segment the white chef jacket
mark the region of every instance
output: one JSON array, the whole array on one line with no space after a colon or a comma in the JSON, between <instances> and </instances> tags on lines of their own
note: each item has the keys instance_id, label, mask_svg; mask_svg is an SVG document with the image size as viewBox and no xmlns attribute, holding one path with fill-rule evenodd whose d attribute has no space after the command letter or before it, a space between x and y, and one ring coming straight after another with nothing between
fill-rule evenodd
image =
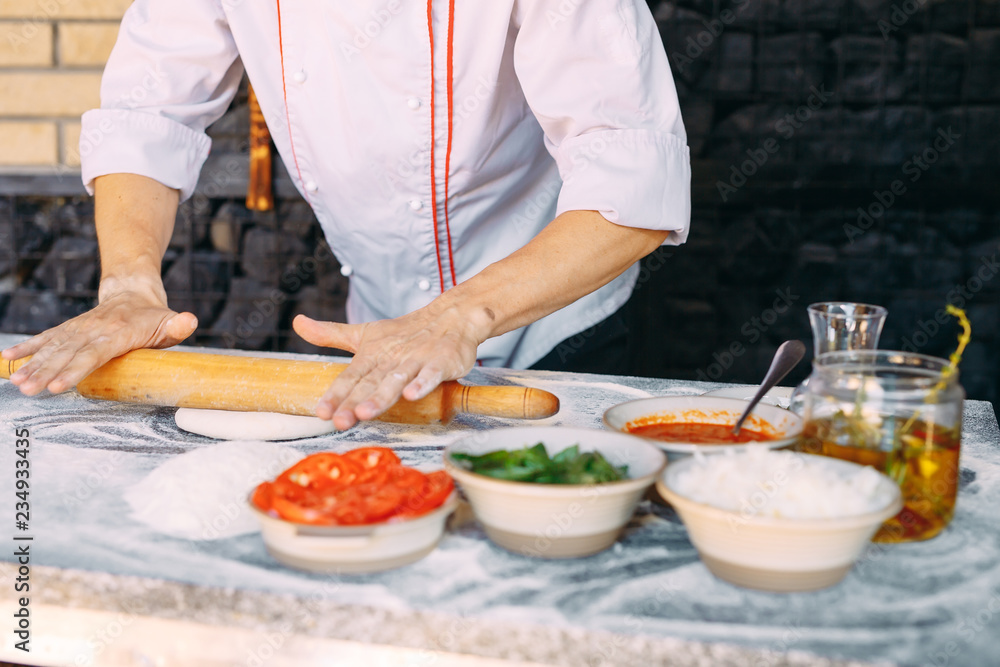
<instances>
[{"instance_id":1,"label":"white chef jacket","mask_svg":"<svg viewBox=\"0 0 1000 667\"><path fill-rule=\"evenodd\" d=\"M191 197L211 143L204 130L229 107L245 67L281 156L303 197L310 203L349 282L348 320L355 323L399 316L427 305L434 297L525 245L557 214L570 210L595 210L616 224L669 231L668 245L685 241L691 211L689 154L673 81L655 23L642 0L481 0L477 1L413 0L136 0L126 13L101 84L101 108L84 113L80 148L84 183L92 194L93 178L110 173L144 174ZM533 324L484 342L477 353L482 364L525 368L562 341L604 319L625 303L637 279L637 265L609 284Z\"/></svg>"}]
</instances>

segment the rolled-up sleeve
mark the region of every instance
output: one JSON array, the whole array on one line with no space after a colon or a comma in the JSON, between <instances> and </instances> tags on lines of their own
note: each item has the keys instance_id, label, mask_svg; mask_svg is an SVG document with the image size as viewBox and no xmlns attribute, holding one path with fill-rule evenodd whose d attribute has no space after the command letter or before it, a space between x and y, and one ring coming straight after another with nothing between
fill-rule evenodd
<instances>
[{"instance_id":1,"label":"rolled-up sleeve","mask_svg":"<svg viewBox=\"0 0 1000 667\"><path fill-rule=\"evenodd\" d=\"M665 244L678 244L686 241L690 218L690 157L673 79L656 25L645 3L640 0L518 0L515 18L519 28L514 50L514 68L526 99L543 130L547 148L556 160L563 182L556 211L596 210L611 222L626 226L669 231Z\"/></svg>"},{"instance_id":2,"label":"rolled-up sleeve","mask_svg":"<svg viewBox=\"0 0 1000 667\"><path fill-rule=\"evenodd\" d=\"M107 64L101 83L101 107L83 114L80 147L82 179L87 190L93 195L93 180L99 176L114 173L131 173L146 176L180 191L182 200L191 197L212 143L204 129L224 113L238 89L243 70L224 12L218 0L136 0L125 14L115 46Z\"/></svg>"}]
</instances>

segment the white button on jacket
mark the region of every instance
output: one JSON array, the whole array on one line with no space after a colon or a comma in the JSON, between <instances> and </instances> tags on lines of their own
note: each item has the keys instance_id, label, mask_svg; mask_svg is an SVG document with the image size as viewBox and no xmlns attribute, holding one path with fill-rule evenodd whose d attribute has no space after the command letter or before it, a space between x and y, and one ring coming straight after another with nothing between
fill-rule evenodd
<instances>
[{"instance_id":1,"label":"white button on jacket","mask_svg":"<svg viewBox=\"0 0 1000 667\"><path fill-rule=\"evenodd\" d=\"M690 210L689 157L675 89L655 23L642 0L499 0L457 4L451 16L448 1L362 0L320 3L285 0L136 0L127 11L102 81L101 108L84 114L81 147L83 179L89 190L95 176L123 172L146 175L191 197L211 143L203 130L225 112L246 69L288 171L313 209L340 263L353 267L347 317L352 323L399 316L425 305L436 295L522 247L559 212L590 209L621 225L670 231L668 245L686 239ZM550 351L558 342L602 320L627 300L639 271L635 265L610 284L527 327L487 341L478 350L483 364L527 367Z\"/></svg>"}]
</instances>

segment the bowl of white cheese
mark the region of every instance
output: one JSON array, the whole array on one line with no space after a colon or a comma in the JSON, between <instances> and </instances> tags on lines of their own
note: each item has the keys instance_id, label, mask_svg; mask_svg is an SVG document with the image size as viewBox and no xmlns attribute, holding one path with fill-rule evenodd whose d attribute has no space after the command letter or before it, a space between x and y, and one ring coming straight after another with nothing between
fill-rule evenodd
<instances>
[{"instance_id":1,"label":"bowl of white cheese","mask_svg":"<svg viewBox=\"0 0 1000 667\"><path fill-rule=\"evenodd\" d=\"M657 480L657 491L675 508L706 567L718 578L744 587L775 592L819 590L836 584L846 576L881 524L902 509L901 490L893 480L871 467L827 457L753 447L744 451L711 456L695 455L670 464Z\"/></svg>"}]
</instances>

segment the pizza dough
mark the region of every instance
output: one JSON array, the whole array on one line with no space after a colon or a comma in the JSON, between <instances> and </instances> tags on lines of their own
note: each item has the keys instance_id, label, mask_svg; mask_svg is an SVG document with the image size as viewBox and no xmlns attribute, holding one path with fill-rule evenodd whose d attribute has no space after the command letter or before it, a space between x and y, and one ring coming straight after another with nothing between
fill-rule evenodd
<instances>
[{"instance_id":1,"label":"pizza dough","mask_svg":"<svg viewBox=\"0 0 1000 667\"><path fill-rule=\"evenodd\" d=\"M258 531L259 523L248 505L249 494L260 482L272 479L303 457L302 452L282 444L262 442L225 442L203 446L167 460L137 483L125 490L123 495L132 510L131 517L155 531L174 537L191 540L212 540L229 538Z\"/></svg>"},{"instance_id":2,"label":"pizza dough","mask_svg":"<svg viewBox=\"0 0 1000 667\"><path fill-rule=\"evenodd\" d=\"M262 412L242 412L219 410L180 408L175 415L175 421L178 428L196 434L223 440L261 440L265 441L290 440L317 436L336 431L333 422L314 417Z\"/></svg>"}]
</instances>

